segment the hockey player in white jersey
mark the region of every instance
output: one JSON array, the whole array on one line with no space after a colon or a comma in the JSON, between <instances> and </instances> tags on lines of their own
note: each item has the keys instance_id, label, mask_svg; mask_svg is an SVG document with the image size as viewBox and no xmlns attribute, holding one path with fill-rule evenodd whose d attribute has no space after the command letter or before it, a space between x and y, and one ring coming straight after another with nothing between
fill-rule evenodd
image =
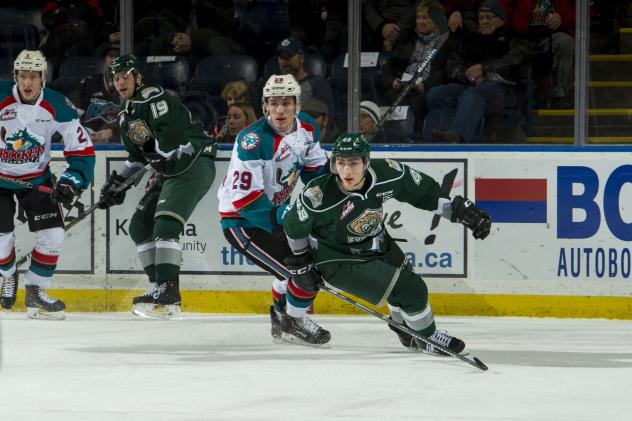
<instances>
[{"instance_id":1,"label":"hockey player in white jersey","mask_svg":"<svg viewBox=\"0 0 632 421\"><path fill-rule=\"evenodd\" d=\"M50 284L64 241L64 225L61 204L70 205L92 180L95 157L93 146L85 129L80 125L75 108L62 94L45 87L47 64L45 57L40 51L23 50L14 61L14 81L0 81L0 173L6 181L0 181L0 275L2 279L2 290L0 303L4 309L11 309L15 303L18 284L18 275L16 268L14 217L17 202L24 208L28 221L29 230L35 233L36 243L31 253L31 264L24 276L25 302L29 317L62 319L65 305L62 301L48 296L45 291ZM58 131L64 139L64 154L69 166L54 185L49 166L51 158L51 137ZM52 193L44 193L38 190L19 187L12 183L12 179L26 181L36 186L44 185L52 188Z\"/></svg>"},{"instance_id":2,"label":"hockey player in white jersey","mask_svg":"<svg viewBox=\"0 0 632 421\"><path fill-rule=\"evenodd\" d=\"M227 174L218 192L221 225L226 238L231 245L263 269L275 276L272 289L274 305L270 307L273 341L286 340L292 342L320 345L330 341L329 332L321 328L306 315L309 304L316 294L301 289L289 279L290 275L283 262L284 258L292 255L282 228L282 216L299 177L304 183L328 171L328 160L319 143L320 135L318 127L310 116L300 112L300 87L292 75L271 75L263 89L262 102L264 117L242 130L236 137ZM290 331L282 331L280 320L287 314L301 321Z\"/></svg>"}]
</instances>

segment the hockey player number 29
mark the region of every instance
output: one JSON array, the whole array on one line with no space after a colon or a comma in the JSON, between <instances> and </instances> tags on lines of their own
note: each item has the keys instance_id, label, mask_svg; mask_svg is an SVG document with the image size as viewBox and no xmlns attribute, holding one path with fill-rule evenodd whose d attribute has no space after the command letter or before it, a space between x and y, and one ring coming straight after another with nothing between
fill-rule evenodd
<instances>
[{"instance_id":1,"label":"hockey player number 29","mask_svg":"<svg viewBox=\"0 0 632 421\"><path fill-rule=\"evenodd\" d=\"M233 176L233 181L232 188L234 189L249 190L251 185L252 178L252 174L250 172L246 171L240 173L239 171L234 171Z\"/></svg>"}]
</instances>

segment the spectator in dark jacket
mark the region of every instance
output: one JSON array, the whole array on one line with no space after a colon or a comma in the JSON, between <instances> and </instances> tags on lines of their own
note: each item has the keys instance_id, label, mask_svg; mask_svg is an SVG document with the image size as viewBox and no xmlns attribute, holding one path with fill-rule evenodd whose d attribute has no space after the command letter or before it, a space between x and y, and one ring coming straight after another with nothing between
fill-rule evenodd
<instances>
[{"instance_id":1,"label":"spectator in dark jacket","mask_svg":"<svg viewBox=\"0 0 632 421\"><path fill-rule=\"evenodd\" d=\"M362 7L362 11L364 18L370 29L374 33L378 43L384 52L390 52L395 46L400 39L406 39L414 29L415 25L415 17L416 11L415 6L419 0L363 0Z\"/></svg>"},{"instance_id":2,"label":"spectator in dark jacket","mask_svg":"<svg viewBox=\"0 0 632 421\"><path fill-rule=\"evenodd\" d=\"M520 1L504 0L508 25L515 34L526 34L533 44L534 58L534 78L538 84L539 106L550 106L554 108L573 108L572 100L573 96L575 47L574 41L576 9L576 0L526 0Z\"/></svg>"},{"instance_id":3,"label":"spectator in dark jacket","mask_svg":"<svg viewBox=\"0 0 632 421\"><path fill-rule=\"evenodd\" d=\"M473 33L477 31L478 27L478 21L477 12L482 0L444 0L443 4L445 9L446 15L448 19L448 25L451 32L455 32L461 30L467 33Z\"/></svg>"},{"instance_id":4,"label":"spectator in dark jacket","mask_svg":"<svg viewBox=\"0 0 632 421\"><path fill-rule=\"evenodd\" d=\"M326 104L331 115L334 109L334 103L332 91L328 81L324 78L320 76L308 73L304 66L305 59L303 46L301 42L290 38L286 38L279 43L276 50L279 68L283 74L292 74L299 84L301 88L301 102L304 102L311 98L315 98Z\"/></svg>"},{"instance_id":5,"label":"spectator in dark jacket","mask_svg":"<svg viewBox=\"0 0 632 421\"><path fill-rule=\"evenodd\" d=\"M414 35L397 46L393 52L390 60L382 67L383 85L385 89L383 96L384 101L391 104L397 98L400 92L415 73L419 65L424 62L431 53L438 45L441 32L440 28L444 28L444 33L447 24L442 5L434 0L424 0L417 6L416 25ZM407 96L400 105L410 105L415 117L416 129L420 129L427 113L425 99L425 92L432 87L446 83L446 52L450 49L449 45L455 42L454 35L436 54L432 60L415 81Z\"/></svg>"},{"instance_id":6,"label":"spectator in dark jacket","mask_svg":"<svg viewBox=\"0 0 632 421\"><path fill-rule=\"evenodd\" d=\"M86 76L80 83L68 96L77 107L82 125L88 130L92 143L120 143L119 127L117 117L120 104L120 97L114 87L111 79L105 72ZM120 48L118 44L112 44L105 50L104 69L108 68L114 58L120 54Z\"/></svg>"},{"instance_id":7,"label":"spectator in dark jacket","mask_svg":"<svg viewBox=\"0 0 632 421\"><path fill-rule=\"evenodd\" d=\"M509 38L504 29L504 7L495 0L485 0L479 8L479 32L464 38L461 48L453 52L448 59L448 77L455 82L449 84L435 87L429 90L426 97L429 110L444 107L456 108L456 116L449 131L433 131L433 139L454 142L471 142L484 116L497 113L503 110L514 93L514 86L527 75L522 73L530 53L530 46L527 40L519 37Z\"/></svg>"}]
</instances>

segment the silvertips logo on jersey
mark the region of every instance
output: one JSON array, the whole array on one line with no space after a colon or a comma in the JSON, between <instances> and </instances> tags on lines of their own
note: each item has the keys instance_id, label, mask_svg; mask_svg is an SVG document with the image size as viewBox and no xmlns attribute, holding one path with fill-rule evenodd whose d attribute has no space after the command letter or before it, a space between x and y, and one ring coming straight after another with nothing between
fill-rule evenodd
<instances>
[{"instance_id":1,"label":"silvertips logo on jersey","mask_svg":"<svg viewBox=\"0 0 632 421\"><path fill-rule=\"evenodd\" d=\"M254 132L250 132L246 134L245 134L241 140L240 145L242 149L248 151L256 149L259 146L260 142L260 138L258 134Z\"/></svg>"},{"instance_id":2,"label":"silvertips logo on jersey","mask_svg":"<svg viewBox=\"0 0 632 421\"><path fill-rule=\"evenodd\" d=\"M3 126L0 130L0 138L2 141L2 147L0 150L0 161L9 164L20 164L30 162L39 162L40 158L45 152L45 147L36 137L30 133L27 128L16 131L7 136L7 130Z\"/></svg>"},{"instance_id":3,"label":"silvertips logo on jersey","mask_svg":"<svg viewBox=\"0 0 632 421\"><path fill-rule=\"evenodd\" d=\"M370 209L366 209L361 215L356 218L350 223L347 226L350 232L355 233L353 234L364 236L372 234L375 230L379 228L383 218L383 212L380 210Z\"/></svg>"}]
</instances>

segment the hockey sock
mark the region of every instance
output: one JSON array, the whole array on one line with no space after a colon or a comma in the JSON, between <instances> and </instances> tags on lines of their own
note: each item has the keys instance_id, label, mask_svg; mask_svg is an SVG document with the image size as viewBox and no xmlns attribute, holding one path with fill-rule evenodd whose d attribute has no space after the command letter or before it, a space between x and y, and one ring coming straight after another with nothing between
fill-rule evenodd
<instances>
[{"instance_id":1,"label":"hockey sock","mask_svg":"<svg viewBox=\"0 0 632 421\"><path fill-rule=\"evenodd\" d=\"M145 272L149 279L149 282L153 283L156 282L155 260L156 254L156 243L152 240L136 245L138 258Z\"/></svg>"},{"instance_id":2,"label":"hockey sock","mask_svg":"<svg viewBox=\"0 0 632 421\"><path fill-rule=\"evenodd\" d=\"M182 253L181 246L179 242L179 235L182 229L182 224L174 218L161 216L156 219L154 226L155 244L155 262L156 282L159 284L169 281L178 281L179 278L180 266L182 262Z\"/></svg>"},{"instance_id":3,"label":"hockey sock","mask_svg":"<svg viewBox=\"0 0 632 421\"><path fill-rule=\"evenodd\" d=\"M273 303L276 313L281 314L285 310L286 302L287 284L288 280L283 280L275 279L273 282L272 289Z\"/></svg>"},{"instance_id":4,"label":"hockey sock","mask_svg":"<svg viewBox=\"0 0 632 421\"><path fill-rule=\"evenodd\" d=\"M304 290L299 287L291 280L289 280L286 298L287 302L286 312L290 317L301 318L306 314L314 300L317 294L316 292L309 292Z\"/></svg>"},{"instance_id":5,"label":"hockey sock","mask_svg":"<svg viewBox=\"0 0 632 421\"><path fill-rule=\"evenodd\" d=\"M15 237L13 232L8 232L6 233L0 233L0 275L4 276L8 276L12 275L15 271L15 266L16 260L14 244L15 244Z\"/></svg>"}]
</instances>

